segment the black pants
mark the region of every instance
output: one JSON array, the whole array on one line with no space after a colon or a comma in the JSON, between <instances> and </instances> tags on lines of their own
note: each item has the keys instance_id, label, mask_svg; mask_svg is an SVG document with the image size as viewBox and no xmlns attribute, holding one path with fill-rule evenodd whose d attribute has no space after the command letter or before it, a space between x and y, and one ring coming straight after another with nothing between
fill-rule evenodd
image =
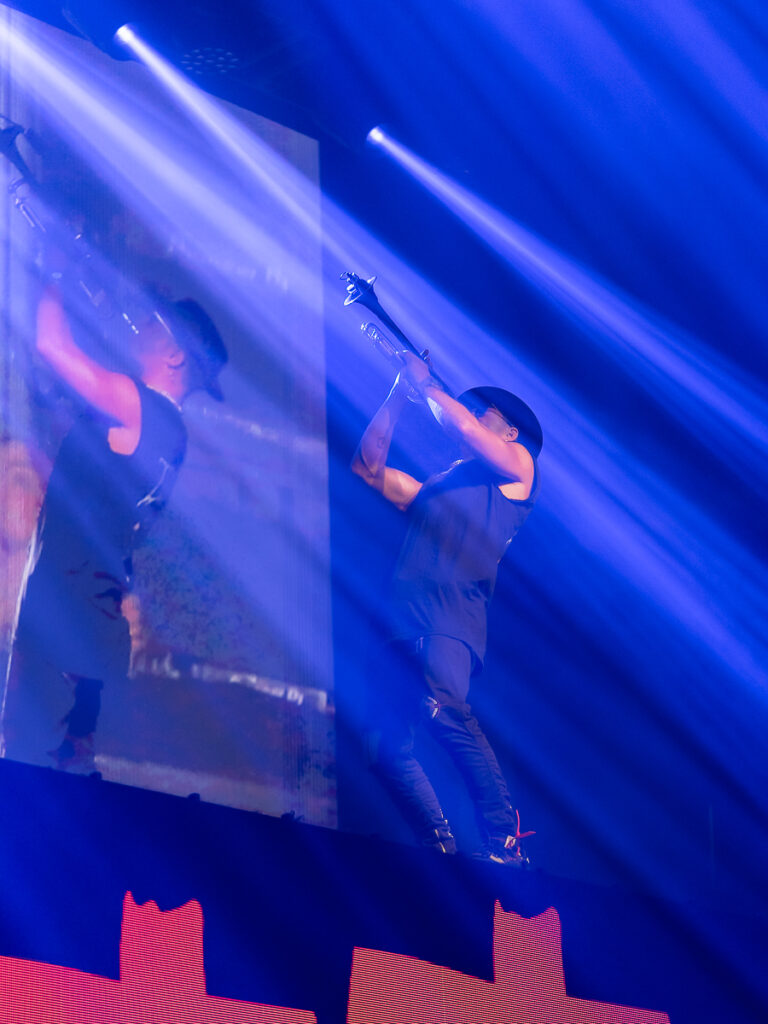
<instances>
[{"instance_id":1,"label":"black pants","mask_svg":"<svg viewBox=\"0 0 768 1024\"><path fill-rule=\"evenodd\" d=\"M32 764L50 766L59 763L64 743L89 738L95 731L100 710L103 681L67 673L48 661L40 652L18 648L13 651L7 677L2 711L3 751L5 757Z\"/></svg>"},{"instance_id":2,"label":"black pants","mask_svg":"<svg viewBox=\"0 0 768 1024\"><path fill-rule=\"evenodd\" d=\"M479 823L486 836L515 834L516 817L506 784L495 756L467 701L474 656L468 647L459 640L443 636L428 636L412 641L399 641L391 644L392 663L389 667L385 703L379 713L381 735L374 768L398 804L420 841L426 841L445 826L443 813L433 787L413 753L415 733L420 723L425 724L448 753L464 779L474 803Z\"/></svg>"}]
</instances>

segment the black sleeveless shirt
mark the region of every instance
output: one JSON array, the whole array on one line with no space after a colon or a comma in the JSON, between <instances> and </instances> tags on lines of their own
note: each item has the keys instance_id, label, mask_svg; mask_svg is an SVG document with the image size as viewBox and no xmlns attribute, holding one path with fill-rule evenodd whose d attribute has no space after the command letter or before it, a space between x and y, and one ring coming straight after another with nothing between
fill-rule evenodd
<instances>
[{"instance_id":1,"label":"black sleeveless shirt","mask_svg":"<svg viewBox=\"0 0 768 1024\"><path fill-rule=\"evenodd\" d=\"M446 471L427 479L409 510L410 521L394 572L391 595L391 638L408 639L430 635L446 635L466 642L481 663L485 655L487 636L487 608L493 593L499 564L513 538L533 508L539 489L538 470L534 459L534 478L531 495L525 500L507 499L498 488L503 479L478 458L455 463Z\"/></svg>"},{"instance_id":2,"label":"black sleeveless shirt","mask_svg":"<svg viewBox=\"0 0 768 1024\"><path fill-rule=\"evenodd\" d=\"M137 448L130 456L113 452L108 443L109 424L102 418L87 414L77 421L61 444L49 480L32 547L17 621L16 644L31 644L61 670L97 679L128 666L129 642L127 624L121 613L121 601L131 582L131 557L167 500L186 451L186 432L180 411L170 399L137 381L141 404L141 433Z\"/></svg>"}]
</instances>

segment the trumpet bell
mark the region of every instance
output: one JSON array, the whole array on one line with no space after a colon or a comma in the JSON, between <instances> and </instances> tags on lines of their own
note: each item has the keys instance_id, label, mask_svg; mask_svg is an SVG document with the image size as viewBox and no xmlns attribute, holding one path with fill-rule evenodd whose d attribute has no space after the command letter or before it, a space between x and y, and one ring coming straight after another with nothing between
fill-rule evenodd
<instances>
[{"instance_id":1,"label":"trumpet bell","mask_svg":"<svg viewBox=\"0 0 768 1024\"><path fill-rule=\"evenodd\" d=\"M373 287L376 277L374 274L369 280L364 280L354 273L348 272L341 274L341 279L347 279L347 295L344 301L344 305L347 306L359 301L370 294L374 300L376 299Z\"/></svg>"}]
</instances>

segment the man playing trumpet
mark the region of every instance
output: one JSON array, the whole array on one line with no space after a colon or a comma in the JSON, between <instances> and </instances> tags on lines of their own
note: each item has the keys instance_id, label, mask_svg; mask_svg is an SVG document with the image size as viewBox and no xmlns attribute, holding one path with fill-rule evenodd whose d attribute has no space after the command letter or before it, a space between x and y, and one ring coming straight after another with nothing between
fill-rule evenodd
<instances>
[{"instance_id":1,"label":"man playing trumpet","mask_svg":"<svg viewBox=\"0 0 768 1024\"><path fill-rule=\"evenodd\" d=\"M353 471L409 516L408 528L395 568L391 591L390 650L394 658L374 769L397 802L421 844L450 854L457 846L432 785L412 752L416 728L423 721L448 753L464 779L473 800L485 842L483 856L500 863L519 865L527 863L520 846L519 819L497 760L467 701L470 681L481 668L486 649L487 615L501 557L534 506L539 486L536 460L542 445L541 427L531 409L512 393L493 387L477 387L454 399L432 378L427 362L408 351L398 354L403 366L389 394L364 433L352 464ZM387 464L392 436L410 389L417 391L444 432L459 444L459 458L447 469L423 482Z\"/></svg>"},{"instance_id":2,"label":"man playing trumpet","mask_svg":"<svg viewBox=\"0 0 768 1024\"><path fill-rule=\"evenodd\" d=\"M218 377L228 355L214 324L194 299L164 304L141 326L135 341L136 377L106 369L76 344L57 287L47 287L38 307L36 346L41 357L81 403L83 412L63 441L53 465L30 554L22 591L2 708L3 755L15 760L88 774L95 769L94 740L104 685L125 679L129 662L129 625L122 611L123 600L132 588L132 554L166 503L186 451L186 434L180 407L190 393L199 388L221 398Z\"/></svg>"}]
</instances>

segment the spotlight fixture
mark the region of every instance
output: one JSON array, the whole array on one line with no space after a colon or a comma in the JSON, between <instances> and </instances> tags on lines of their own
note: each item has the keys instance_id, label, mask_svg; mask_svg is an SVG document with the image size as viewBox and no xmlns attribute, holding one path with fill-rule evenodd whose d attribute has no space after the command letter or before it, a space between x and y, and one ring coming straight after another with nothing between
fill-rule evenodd
<instances>
[{"instance_id":1,"label":"spotlight fixture","mask_svg":"<svg viewBox=\"0 0 768 1024\"><path fill-rule=\"evenodd\" d=\"M377 125L369 131L366 137L366 141L371 144L376 145L380 144L385 139L385 134L381 126Z\"/></svg>"},{"instance_id":2,"label":"spotlight fixture","mask_svg":"<svg viewBox=\"0 0 768 1024\"><path fill-rule=\"evenodd\" d=\"M129 22L119 27L114 34L114 39L115 41L125 45L129 45L135 37L135 32L133 27Z\"/></svg>"}]
</instances>

